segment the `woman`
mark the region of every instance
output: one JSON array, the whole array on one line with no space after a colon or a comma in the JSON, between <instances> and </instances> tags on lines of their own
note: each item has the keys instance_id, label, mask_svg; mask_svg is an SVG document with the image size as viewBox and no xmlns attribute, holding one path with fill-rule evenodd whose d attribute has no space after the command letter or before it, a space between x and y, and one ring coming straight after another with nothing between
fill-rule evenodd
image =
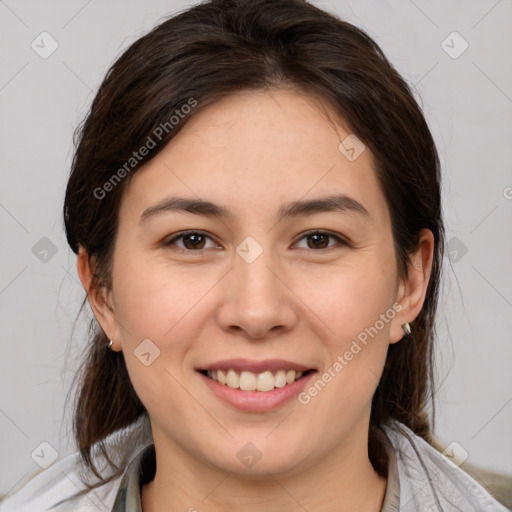
<instances>
[{"instance_id":1,"label":"woman","mask_svg":"<svg viewBox=\"0 0 512 512\"><path fill-rule=\"evenodd\" d=\"M68 242L77 256L78 272L98 324L80 375L75 413L75 433L79 452L53 465L4 502L0 510L107 510L111 511L210 510L441 511L505 511L478 483L434 449L428 409L432 402L432 349L444 240L440 195L440 165L431 133L410 90L373 41L360 30L301 0L210 1L175 15L134 43L109 70L82 127L66 193L64 215Z\"/></svg>"}]
</instances>

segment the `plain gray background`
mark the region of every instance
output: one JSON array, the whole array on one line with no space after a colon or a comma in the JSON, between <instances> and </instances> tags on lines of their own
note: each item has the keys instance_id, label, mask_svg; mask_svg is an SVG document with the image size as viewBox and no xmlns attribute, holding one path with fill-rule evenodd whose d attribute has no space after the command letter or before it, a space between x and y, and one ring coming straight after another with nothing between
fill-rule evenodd
<instances>
[{"instance_id":1,"label":"plain gray background","mask_svg":"<svg viewBox=\"0 0 512 512\"><path fill-rule=\"evenodd\" d=\"M2 185L0 193L1 258L0 295L2 333L0 367L0 444L1 450L0 493L6 493L40 466L35 461L41 442L48 442L61 458L73 449L69 418L64 402L75 368L74 358L85 341L84 319L78 323L70 346L71 330L84 293L75 270L75 257L66 244L61 213L63 197L73 151L72 131L83 118L99 84L110 64L131 42L154 26L160 18L192 3L174 1L32 1L0 0L0 134ZM444 446L456 441L469 455L469 462L512 474L512 274L510 270L512 259L512 68L510 58L512 47L512 4L511 0L445 1L380 0L315 2L367 31L377 41L396 68L414 87L436 141L443 165L444 211L450 250L439 311L437 423L435 433ZM30 46L45 37L44 51L51 49L52 40L40 33L47 31L59 47L45 59Z\"/></svg>"}]
</instances>

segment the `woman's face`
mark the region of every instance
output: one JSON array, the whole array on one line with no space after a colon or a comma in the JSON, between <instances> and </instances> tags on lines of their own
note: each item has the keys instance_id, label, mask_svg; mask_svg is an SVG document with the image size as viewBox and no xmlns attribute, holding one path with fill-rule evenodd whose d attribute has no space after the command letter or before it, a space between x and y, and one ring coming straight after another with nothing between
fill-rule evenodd
<instances>
[{"instance_id":1,"label":"woman's face","mask_svg":"<svg viewBox=\"0 0 512 512\"><path fill-rule=\"evenodd\" d=\"M401 322L414 319L400 303L405 288L398 278L388 209L378 183L370 150L361 148L342 125L328 120L317 99L290 91L275 90L234 94L195 114L168 146L134 175L123 195L113 261L113 287L108 297L113 313L101 323L105 331L123 352L134 388L149 413L157 449L230 472L248 475L291 474L359 444L367 439L371 401L384 365L389 343L402 339ZM291 370L305 372L295 383L282 384L299 376ZM268 391L250 390L255 384ZM246 390L236 389L239 379Z\"/></svg>"}]
</instances>

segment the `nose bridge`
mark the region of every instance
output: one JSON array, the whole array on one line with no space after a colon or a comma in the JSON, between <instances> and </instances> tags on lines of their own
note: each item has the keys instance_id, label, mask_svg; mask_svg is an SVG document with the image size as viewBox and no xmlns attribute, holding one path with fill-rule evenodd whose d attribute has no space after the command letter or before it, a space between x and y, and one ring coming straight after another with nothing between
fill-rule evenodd
<instances>
[{"instance_id":1,"label":"nose bridge","mask_svg":"<svg viewBox=\"0 0 512 512\"><path fill-rule=\"evenodd\" d=\"M246 332L249 337L258 338L266 336L270 330L279 327L283 329L290 328L296 320L296 316L293 304L293 296L281 280L279 274L280 263L274 251L269 248L265 248L252 237L247 237L236 249L233 261L233 269L230 274L222 309L219 318L223 328L242 330Z\"/></svg>"},{"instance_id":2,"label":"nose bridge","mask_svg":"<svg viewBox=\"0 0 512 512\"><path fill-rule=\"evenodd\" d=\"M240 288L240 292L247 296L253 296L253 298L264 298L267 302L277 299L277 295L281 292L275 289L279 286L276 280L276 272L270 269L277 266L275 259L272 255L270 250L266 250L253 261L248 261L241 257L235 259L234 271Z\"/></svg>"},{"instance_id":3,"label":"nose bridge","mask_svg":"<svg viewBox=\"0 0 512 512\"><path fill-rule=\"evenodd\" d=\"M268 247L264 248L252 238L241 243L236 249L237 255L234 264L234 274L233 278L237 280L238 295L237 300L244 304L248 311L262 308L269 309L276 309L276 304L281 296L280 284L277 280L274 272L270 270L277 265L272 249Z\"/></svg>"}]
</instances>

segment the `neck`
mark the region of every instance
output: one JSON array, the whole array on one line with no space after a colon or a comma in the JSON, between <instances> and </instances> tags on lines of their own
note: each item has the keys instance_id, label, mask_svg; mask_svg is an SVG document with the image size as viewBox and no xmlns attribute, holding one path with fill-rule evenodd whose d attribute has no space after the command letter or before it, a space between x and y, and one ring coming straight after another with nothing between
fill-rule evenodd
<instances>
[{"instance_id":1,"label":"neck","mask_svg":"<svg viewBox=\"0 0 512 512\"><path fill-rule=\"evenodd\" d=\"M368 458L367 441L356 435L360 440L354 444L355 439L345 444L345 448L335 447L308 468L292 474L282 475L268 473L258 479L249 479L205 464L187 455L179 449L167 449L160 454L155 438L155 446L158 465L154 480L143 486L141 499L144 512L155 512L160 510L177 511L200 511L219 512L244 508L245 512L258 512L264 509L269 512L286 512L310 510L322 510L328 512L353 512L363 510L370 512L380 512L385 495L387 480L376 473Z\"/></svg>"}]
</instances>

